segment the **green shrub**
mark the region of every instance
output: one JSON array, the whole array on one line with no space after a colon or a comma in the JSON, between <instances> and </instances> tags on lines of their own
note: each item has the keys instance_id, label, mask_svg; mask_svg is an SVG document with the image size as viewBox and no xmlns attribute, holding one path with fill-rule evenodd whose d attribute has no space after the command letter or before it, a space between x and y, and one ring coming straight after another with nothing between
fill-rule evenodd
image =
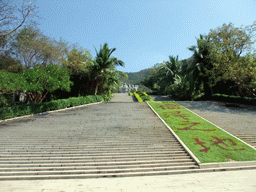
<instances>
[{"instance_id":1,"label":"green shrub","mask_svg":"<svg viewBox=\"0 0 256 192\"><path fill-rule=\"evenodd\" d=\"M138 102L143 102L143 99L139 96L140 95L135 92L134 93L134 97L135 96Z\"/></svg>"},{"instance_id":2,"label":"green shrub","mask_svg":"<svg viewBox=\"0 0 256 192\"><path fill-rule=\"evenodd\" d=\"M11 103L10 99L6 98L6 96L2 95L0 95L0 106L9 106Z\"/></svg>"},{"instance_id":3,"label":"green shrub","mask_svg":"<svg viewBox=\"0 0 256 192\"><path fill-rule=\"evenodd\" d=\"M28 103L10 107L6 107L0 108L0 119L4 119L27 115L40 113L53 110L62 109L68 107L76 106L85 104L99 102L103 101L103 100L102 96L96 95L97 96L91 95L83 97L75 97L67 99L53 100L49 102L41 103Z\"/></svg>"},{"instance_id":4,"label":"green shrub","mask_svg":"<svg viewBox=\"0 0 256 192\"><path fill-rule=\"evenodd\" d=\"M249 104L256 105L256 97L244 97L236 96L232 96L221 94L213 94L211 98L212 100L219 101L229 102L238 103Z\"/></svg>"},{"instance_id":5,"label":"green shrub","mask_svg":"<svg viewBox=\"0 0 256 192\"><path fill-rule=\"evenodd\" d=\"M135 93L134 91L134 94L136 98L138 101L138 102L153 101L155 101L149 97L145 92L140 91L136 91Z\"/></svg>"}]
</instances>

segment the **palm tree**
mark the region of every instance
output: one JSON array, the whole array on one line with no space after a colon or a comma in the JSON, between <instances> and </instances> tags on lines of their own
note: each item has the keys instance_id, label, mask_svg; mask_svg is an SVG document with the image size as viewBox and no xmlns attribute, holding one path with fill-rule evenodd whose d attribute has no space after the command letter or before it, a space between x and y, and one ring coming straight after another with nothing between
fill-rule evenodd
<instances>
[{"instance_id":1,"label":"palm tree","mask_svg":"<svg viewBox=\"0 0 256 192\"><path fill-rule=\"evenodd\" d=\"M106 72L107 72L102 81L102 83L98 88L98 92L100 92L101 93L103 97L111 98L111 96L116 89L116 91L118 90L120 86L120 84L119 80L121 76L123 79L127 79L128 77L128 75L126 73L119 71L116 70L115 67L111 67L111 68L106 70Z\"/></svg>"},{"instance_id":2,"label":"palm tree","mask_svg":"<svg viewBox=\"0 0 256 192\"><path fill-rule=\"evenodd\" d=\"M180 69L179 68L178 55L176 58L173 56L169 56L170 61L164 62L164 65L161 66L161 70L163 70L165 72L166 76L166 78L172 81L173 81L173 79L175 75L175 74L179 73Z\"/></svg>"},{"instance_id":3,"label":"palm tree","mask_svg":"<svg viewBox=\"0 0 256 192\"><path fill-rule=\"evenodd\" d=\"M95 47L96 55L96 57L91 66L91 79L94 80L95 84L95 89L94 94L96 95L98 91L99 86L103 83L104 77L105 79L108 73L109 72L107 71L116 66L120 66L124 67L125 65L123 61L119 60L115 57L111 57L111 54L117 49L115 48L109 48L107 43L106 43L102 46L104 47L100 46L100 48L99 53Z\"/></svg>"},{"instance_id":4,"label":"palm tree","mask_svg":"<svg viewBox=\"0 0 256 192\"><path fill-rule=\"evenodd\" d=\"M174 81L175 76L177 76L180 72L180 65L178 60L178 56L176 56L176 58L173 56L169 56L169 61L163 62L163 64L161 64L159 71L159 80L158 84L159 84L161 88L161 92L166 93L164 94L169 94L170 90L170 85L172 85L173 84L175 80Z\"/></svg>"},{"instance_id":5,"label":"palm tree","mask_svg":"<svg viewBox=\"0 0 256 192\"><path fill-rule=\"evenodd\" d=\"M200 85L203 83L203 87L205 94L206 98L212 95L212 89L210 85L210 81L209 77L206 73L206 70L211 70L212 66L210 58L210 44L208 38L200 34L200 38L198 39L197 40L197 46L192 46L188 48L190 50L194 52L193 57L194 60L190 66L188 66L188 70L191 74L191 86L193 86L193 90L194 89L198 90Z\"/></svg>"}]
</instances>

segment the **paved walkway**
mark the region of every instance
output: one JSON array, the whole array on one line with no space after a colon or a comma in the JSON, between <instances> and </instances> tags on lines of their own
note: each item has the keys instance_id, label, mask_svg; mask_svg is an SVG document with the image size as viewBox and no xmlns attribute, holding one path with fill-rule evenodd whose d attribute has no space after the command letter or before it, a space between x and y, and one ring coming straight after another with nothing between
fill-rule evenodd
<instances>
[{"instance_id":1,"label":"paved walkway","mask_svg":"<svg viewBox=\"0 0 256 192\"><path fill-rule=\"evenodd\" d=\"M127 191L144 191L148 192L153 191L175 191L193 191L197 192L204 191L244 191L242 192L256 191L256 170L240 170L238 171L230 171L218 172L200 173L180 174L174 175L152 176L122 177L124 178L107 178L85 179L69 179L47 180L33 180L11 181L0 181L0 191L27 192L31 191L36 192L51 192L55 191L60 192L71 192L94 191L116 191L120 192ZM116 94L111 102L119 101L126 101L132 99L126 94ZM29 126L22 128L30 129Z\"/></svg>"},{"instance_id":2,"label":"paved walkway","mask_svg":"<svg viewBox=\"0 0 256 192\"><path fill-rule=\"evenodd\" d=\"M0 191L7 192L79 192L106 192L104 191L114 192L184 192L256 192L256 170L244 170L242 171L226 171L222 172L200 173L184 174L160 176L143 176L135 177L113 178L80 179L72 179L64 180L66 179L54 180L36 180L14 181L0 181Z\"/></svg>"}]
</instances>

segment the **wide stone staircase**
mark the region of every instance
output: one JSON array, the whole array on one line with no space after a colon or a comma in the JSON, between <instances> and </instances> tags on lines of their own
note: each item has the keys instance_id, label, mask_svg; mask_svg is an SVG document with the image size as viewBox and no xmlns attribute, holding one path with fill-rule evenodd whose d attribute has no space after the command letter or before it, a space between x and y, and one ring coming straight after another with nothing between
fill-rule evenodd
<instances>
[{"instance_id":1,"label":"wide stone staircase","mask_svg":"<svg viewBox=\"0 0 256 192\"><path fill-rule=\"evenodd\" d=\"M146 103L100 103L102 104L90 105L85 107L70 109L58 112L24 118L0 123L0 180L29 179L52 179L75 178L86 178L107 177L130 176L153 175L184 173L195 171L200 168L170 132L153 112L149 108Z\"/></svg>"}]
</instances>

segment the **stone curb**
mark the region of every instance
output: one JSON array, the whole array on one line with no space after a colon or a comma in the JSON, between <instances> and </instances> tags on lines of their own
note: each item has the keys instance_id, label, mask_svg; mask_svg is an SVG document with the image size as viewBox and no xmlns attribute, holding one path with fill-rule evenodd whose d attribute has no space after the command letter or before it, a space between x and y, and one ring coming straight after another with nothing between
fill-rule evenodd
<instances>
[{"instance_id":1,"label":"stone curb","mask_svg":"<svg viewBox=\"0 0 256 192\"><path fill-rule=\"evenodd\" d=\"M188 149L189 150L188 152L192 157L195 161L196 159L198 160L197 162L200 167L200 169L212 169L216 168L216 170L219 169L225 169L230 170L230 169L234 170L247 169L250 167L250 169L256 169L256 161L249 161L231 162L213 163L202 163L197 159L192 152ZM183 107L194 114L201 118L217 127L230 135L234 137L245 144L252 148L256 150L254 147L240 139L235 136L224 130L218 126L209 121L197 114L192 111L181 105ZM151 106L147 103L150 107L171 131L177 139L178 136L174 133L174 132L164 121L154 110ZM179 143L180 141L182 145L186 146L178 137ZM175 100L174 102L176 103ZM187 150L186 147L185 149ZM192 153L193 155L191 155Z\"/></svg>"},{"instance_id":2,"label":"stone curb","mask_svg":"<svg viewBox=\"0 0 256 192\"><path fill-rule=\"evenodd\" d=\"M158 114L159 113L155 113L157 112L150 106L148 102L146 102L147 104L150 108L159 118L170 131L175 137L184 148L189 154L196 162L199 166L201 163L198 159L189 149L176 134L166 123Z\"/></svg>"},{"instance_id":3,"label":"stone curb","mask_svg":"<svg viewBox=\"0 0 256 192\"><path fill-rule=\"evenodd\" d=\"M256 161L242 161L238 162L231 162L215 163L204 163L200 164L200 169L218 168L225 168L236 167L240 169L239 167L243 167L250 166L253 168L256 168Z\"/></svg>"},{"instance_id":4,"label":"stone curb","mask_svg":"<svg viewBox=\"0 0 256 192\"><path fill-rule=\"evenodd\" d=\"M63 111L65 110L77 108L91 105L96 104L103 103L101 102L97 102L95 103L91 103L77 106L65 108L63 109L54 110L52 111L48 111L40 113L34 114L23 116L16 117L8 119L0 120L0 124L2 122L13 120L14 120L22 118L29 117L37 115L42 115L51 113L56 112Z\"/></svg>"}]
</instances>

